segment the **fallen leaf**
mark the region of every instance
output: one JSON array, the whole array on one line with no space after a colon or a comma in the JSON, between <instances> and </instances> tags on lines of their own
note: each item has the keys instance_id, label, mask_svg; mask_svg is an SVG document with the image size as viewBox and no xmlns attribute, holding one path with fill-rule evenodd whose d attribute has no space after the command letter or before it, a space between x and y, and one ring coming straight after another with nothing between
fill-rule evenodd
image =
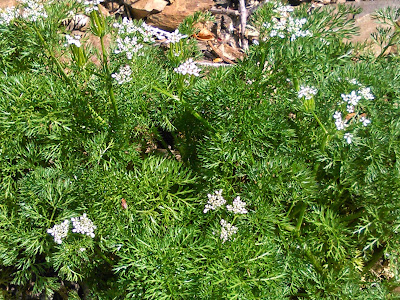
<instances>
[{"instance_id":1,"label":"fallen leaf","mask_svg":"<svg viewBox=\"0 0 400 300\"><path fill-rule=\"evenodd\" d=\"M354 115L355 117L355 113L349 113L351 114L347 114L345 118L346 120L350 120Z\"/></svg>"},{"instance_id":2,"label":"fallen leaf","mask_svg":"<svg viewBox=\"0 0 400 300\"><path fill-rule=\"evenodd\" d=\"M121 200L121 205L123 209L127 209L128 207L126 200L123 198Z\"/></svg>"},{"instance_id":3,"label":"fallen leaf","mask_svg":"<svg viewBox=\"0 0 400 300\"><path fill-rule=\"evenodd\" d=\"M212 32L205 28L204 28L200 30L200 31L195 37L199 40L206 41L215 39L214 38L214 34Z\"/></svg>"}]
</instances>

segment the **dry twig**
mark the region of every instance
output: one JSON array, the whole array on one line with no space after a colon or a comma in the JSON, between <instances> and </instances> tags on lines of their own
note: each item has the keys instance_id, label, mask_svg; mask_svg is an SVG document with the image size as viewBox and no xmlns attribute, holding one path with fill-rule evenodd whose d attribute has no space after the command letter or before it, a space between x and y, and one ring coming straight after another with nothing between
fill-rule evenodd
<instances>
[{"instance_id":1,"label":"dry twig","mask_svg":"<svg viewBox=\"0 0 400 300\"><path fill-rule=\"evenodd\" d=\"M248 42L245 36L246 27L247 17L247 11L245 5L245 0L239 0L240 9L241 23L241 30L240 34L242 47L244 50L248 50Z\"/></svg>"},{"instance_id":2,"label":"dry twig","mask_svg":"<svg viewBox=\"0 0 400 300\"><path fill-rule=\"evenodd\" d=\"M230 64L234 64L236 63L231 60L225 57L222 52L213 45L211 41L206 42L208 43L208 44L215 53L224 61Z\"/></svg>"}]
</instances>

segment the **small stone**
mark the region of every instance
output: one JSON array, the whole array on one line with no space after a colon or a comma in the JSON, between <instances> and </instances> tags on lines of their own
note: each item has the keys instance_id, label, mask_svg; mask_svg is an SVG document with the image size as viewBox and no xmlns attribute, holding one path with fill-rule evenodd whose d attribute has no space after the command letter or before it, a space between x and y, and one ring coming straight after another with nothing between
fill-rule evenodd
<instances>
[{"instance_id":1,"label":"small stone","mask_svg":"<svg viewBox=\"0 0 400 300\"><path fill-rule=\"evenodd\" d=\"M174 0L172 4L168 6L166 6L162 12L148 16L146 23L162 29L170 31L173 31L178 28L179 24L188 16L193 14L197 11L204 11L210 9L214 4L214 0Z\"/></svg>"},{"instance_id":2,"label":"small stone","mask_svg":"<svg viewBox=\"0 0 400 300\"><path fill-rule=\"evenodd\" d=\"M148 16L152 14L158 13L164 10L164 9L168 4L168 2L163 0L139 0L137 1L131 0L124 1L129 5L132 16L136 19L141 19Z\"/></svg>"}]
</instances>

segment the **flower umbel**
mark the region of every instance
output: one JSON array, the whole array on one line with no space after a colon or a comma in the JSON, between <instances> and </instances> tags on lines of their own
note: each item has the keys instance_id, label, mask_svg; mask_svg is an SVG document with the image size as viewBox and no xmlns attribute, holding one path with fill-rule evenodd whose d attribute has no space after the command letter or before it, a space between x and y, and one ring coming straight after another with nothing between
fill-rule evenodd
<instances>
[{"instance_id":1,"label":"flower umbel","mask_svg":"<svg viewBox=\"0 0 400 300\"><path fill-rule=\"evenodd\" d=\"M189 75L198 76L201 74L199 74L201 70L202 69L198 68L195 62L193 62L193 59L188 59L187 61L182 64L177 68L174 69L175 72L184 75Z\"/></svg>"},{"instance_id":2,"label":"flower umbel","mask_svg":"<svg viewBox=\"0 0 400 300\"><path fill-rule=\"evenodd\" d=\"M207 195L209 200L208 201L204 208L203 212L206 213L210 210L215 210L219 207L223 206L226 202L222 195L222 189L220 190L214 192L216 193L212 194L209 194Z\"/></svg>"},{"instance_id":3,"label":"flower umbel","mask_svg":"<svg viewBox=\"0 0 400 300\"><path fill-rule=\"evenodd\" d=\"M359 92L359 93L364 99L369 100L374 100L375 97L374 96L371 92L371 91L369 87L365 88L362 88Z\"/></svg>"},{"instance_id":4,"label":"flower umbel","mask_svg":"<svg viewBox=\"0 0 400 300\"><path fill-rule=\"evenodd\" d=\"M353 91L349 94L341 94L342 100L354 106L356 106L361 99L361 98L356 91Z\"/></svg>"},{"instance_id":5,"label":"flower umbel","mask_svg":"<svg viewBox=\"0 0 400 300\"><path fill-rule=\"evenodd\" d=\"M65 36L67 41L65 45L64 43L64 46L73 45L74 45L79 48L81 45L81 41L80 43L81 36L77 35L76 35L73 37L69 35L67 35Z\"/></svg>"},{"instance_id":6,"label":"flower umbel","mask_svg":"<svg viewBox=\"0 0 400 300\"><path fill-rule=\"evenodd\" d=\"M345 133L344 136L344 138L348 144L351 144L352 142L353 134L349 133Z\"/></svg>"},{"instance_id":7,"label":"flower umbel","mask_svg":"<svg viewBox=\"0 0 400 300\"><path fill-rule=\"evenodd\" d=\"M143 48L143 44L138 43L138 38L136 37L131 38L127 37L123 38L125 39L118 38L116 41L118 46L117 49L113 52L116 54L122 53L126 53L127 59L131 60L132 59L134 54L139 52L139 50Z\"/></svg>"},{"instance_id":8,"label":"flower umbel","mask_svg":"<svg viewBox=\"0 0 400 300\"><path fill-rule=\"evenodd\" d=\"M124 65L126 66L121 66L118 73L114 73L110 76L113 78L119 83L117 84L122 84L128 82L129 82L133 79L131 78L132 72L129 65Z\"/></svg>"},{"instance_id":9,"label":"flower umbel","mask_svg":"<svg viewBox=\"0 0 400 300\"><path fill-rule=\"evenodd\" d=\"M53 236L56 243L60 244L62 243L62 239L66 237L68 233L69 227L69 220L66 220L61 223L62 224L57 224L53 226L53 228L47 230L47 232Z\"/></svg>"},{"instance_id":10,"label":"flower umbel","mask_svg":"<svg viewBox=\"0 0 400 300\"><path fill-rule=\"evenodd\" d=\"M363 126L367 127L366 126L371 123L371 120L368 119L363 116L360 118L360 122L364 125Z\"/></svg>"},{"instance_id":11,"label":"flower umbel","mask_svg":"<svg viewBox=\"0 0 400 300\"><path fill-rule=\"evenodd\" d=\"M235 214L244 214L248 213L247 209L245 207L247 204L245 202L241 201L240 196L237 196L233 201L233 205L227 205L227 210L234 213Z\"/></svg>"},{"instance_id":12,"label":"flower umbel","mask_svg":"<svg viewBox=\"0 0 400 300\"><path fill-rule=\"evenodd\" d=\"M73 227L72 232L77 233L85 234L93 238L95 237L94 230L97 228L89 218L88 219L86 214L85 212L82 216L75 218L71 218L72 224L73 222Z\"/></svg>"},{"instance_id":13,"label":"flower umbel","mask_svg":"<svg viewBox=\"0 0 400 300\"><path fill-rule=\"evenodd\" d=\"M306 100L310 100L313 96L317 94L318 90L316 88L307 86L300 86L300 90L298 92L298 97L300 98L304 97Z\"/></svg>"},{"instance_id":14,"label":"flower umbel","mask_svg":"<svg viewBox=\"0 0 400 300\"><path fill-rule=\"evenodd\" d=\"M221 233L220 238L222 241L222 243L224 243L229 240L231 240L232 236L237 233L238 228L230 223L226 221L223 219L222 218L220 222L221 226Z\"/></svg>"},{"instance_id":15,"label":"flower umbel","mask_svg":"<svg viewBox=\"0 0 400 300\"><path fill-rule=\"evenodd\" d=\"M88 15L89 14L94 10L98 11L98 5L102 2L104 2L104 0L87 0L82 3L86 6L85 11ZM82 2L81 0L77 2Z\"/></svg>"},{"instance_id":16,"label":"flower umbel","mask_svg":"<svg viewBox=\"0 0 400 300\"><path fill-rule=\"evenodd\" d=\"M167 38L167 39L166 43L170 43L174 44L179 42L180 40L185 38L189 36L186 35L180 34L178 29L177 28L174 32L170 33L166 36Z\"/></svg>"}]
</instances>

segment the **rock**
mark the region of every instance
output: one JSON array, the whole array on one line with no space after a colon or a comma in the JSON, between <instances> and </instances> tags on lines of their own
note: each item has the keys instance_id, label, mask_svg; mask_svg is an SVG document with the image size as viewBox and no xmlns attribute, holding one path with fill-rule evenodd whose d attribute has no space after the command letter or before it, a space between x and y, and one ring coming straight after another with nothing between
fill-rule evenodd
<instances>
[{"instance_id":1,"label":"rock","mask_svg":"<svg viewBox=\"0 0 400 300\"><path fill-rule=\"evenodd\" d=\"M361 7L363 9L362 13L355 16L355 23L360 29L359 35L353 37L350 41L354 43L365 43L363 42L371 43L371 47L370 48L375 55L379 54L381 50L379 46L372 42L371 34L377 32L377 27L379 26L388 28L387 26L377 23L372 17L373 13L377 10L385 7L389 7L400 8L400 0L376 0L369 2L364 1L362 2L356 2L352 4L357 7ZM390 52L396 50L392 47L386 52Z\"/></svg>"},{"instance_id":2,"label":"rock","mask_svg":"<svg viewBox=\"0 0 400 300\"><path fill-rule=\"evenodd\" d=\"M71 19L65 20L62 22L63 26L65 26L68 31L72 31L77 30L86 31L89 25L89 20L90 20L88 16L80 14L76 14L78 15L74 15Z\"/></svg>"},{"instance_id":3,"label":"rock","mask_svg":"<svg viewBox=\"0 0 400 300\"><path fill-rule=\"evenodd\" d=\"M16 6L17 2L16 0L0 0L0 9L4 9L8 7Z\"/></svg>"},{"instance_id":4,"label":"rock","mask_svg":"<svg viewBox=\"0 0 400 300\"><path fill-rule=\"evenodd\" d=\"M233 61L235 61L239 59L243 59L244 55L244 53L238 50L240 49L229 46L231 45L226 44L220 44L217 49L223 54L223 56Z\"/></svg>"},{"instance_id":5,"label":"rock","mask_svg":"<svg viewBox=\"0 0 400 300\"><path fill-rule=\"evenodd\" d=\"M214 4L214 0L174 0L171 5L165 7L163 11L159 13L148 16L146 23L165 30L171 31L175 30L182 21L188 16L192 14L197 11L202 11L210 9Z\"/></svg>"},{"instance_id":6,"label":"rock","mask_svg":"<svg viewBox=\"0 0 400 300\"><path fill-rule=\"evenodd\" d=\"M133 18L137 19L141 19L148 16L152 14L158 13L164 10L165 7L167 6L168 2L163 0L128 0L124 2L130 7L130 10Z\"/></svg>"}]
</instances>

